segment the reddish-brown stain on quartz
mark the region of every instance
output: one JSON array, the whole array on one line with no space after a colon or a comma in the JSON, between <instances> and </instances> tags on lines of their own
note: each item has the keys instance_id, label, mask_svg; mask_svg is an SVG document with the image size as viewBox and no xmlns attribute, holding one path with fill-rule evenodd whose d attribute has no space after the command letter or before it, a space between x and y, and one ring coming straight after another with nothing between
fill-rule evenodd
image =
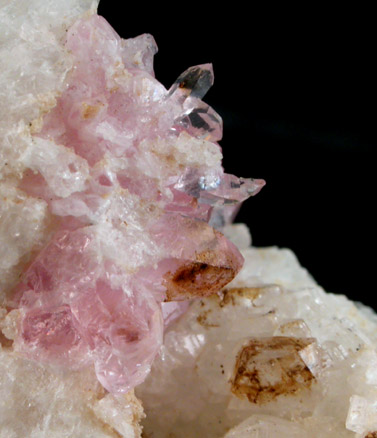
<instances>
[{"instance_id":1,"label":"reddish-brown stain on quartz","mask_svg":"<svg viewBox=\"0 0 377 438\"><path fill-rule=\"evenodd\" d=\"M377 431L373 431L375 432L370 432L363 438L377 438Z\"/></svg>"},{"instance_id":2,"label":"reddish-brown stain on quartz","mask_svg":"<svg viewBox=\"0 0 377 438\"><path fill-rule=\"evenodd\" d=\"M301 358L298 352L315 341L311 338L269 337L267 338L254 338L250 340L248 344L243 347L237 356L234 371L234 376L231 382L231 391L237 396L241 398L247 398L251 403L260 404L265 404L275 399L280 396L292 395L301 390L310 388L313 381L314 377Z\"/></svg>"},{"instance_id":3,"label":"reddish-brown stain on quartz","mask_svg":"<svg viewBox=\"0 0 377 438\"><path fill-rule=\"evenodd\" d=\"M90 119L95 117L98 113L103 105L102 104L92 105L85 103L83 103L82 106L82 117L85 119Z\"/></svg>"},{"instance_id":4,"label":"reddish-brown stain on quartz","mask_svg":"<svg viewBox=\"0 0 377 438\"><path fill-rule=\"evenodd\" d=\"M210 295L215 293L231 281L235 275L235 271L232 267L216 266L200 262L192 262L178 268L173 274L169 273L165 276L167 292L167 301L174 300L184 299L192 297L201 297Z\"/></svg>"},{"instance_id":5,"label":"reddish-brown stain on quartz","mask_svg":"<svg viewBox=\"0 0 377 438\"><path fill-rule=\"evenodd\" d=\"M219 291L231 281L238 272L240 268L230 254L222 260L221 265L218 261L218 255L216 251L208 250L196 254L195 261L189 262L179 267L174 273L168 272L165 276L165 281L167 301L209 296L214 294Z\"/></svg>"},{"instance_id":6,"label":"reddish-brown stain on quartz","mask_svg":"<svg viewBox=\"0 0 377 438\"><path fill-rule=\"evenodd\" d=\"M234 288L224 289L221 294L219 304L221 308L229 304L235 305L237 296L250 299L252 301L256 300L263 293L262 288L258 287L243 287L239 288Z\"/></svg>"},{"instance_id":7,"label":"reddish-brown stain on quartz","mask_svg":"<svg viewBox=\"0 0 377 438\"><path fill-rule=\"evenodd\" d=\"M11 348L13 344L13 341L9 339L0 331L0 346L1 344L2 348L7 349Z\"/></svg>"},{"instance_id":8,"label":"reddish-brown stain on quartz","mask_svg":"<svg viewBox=\"0 0 377 438\"><path fill-rule=\"evenodd\" d=\"M197 318L197 322L204 327L208 329L210 328L219 327L219 325L218 324L214 324L208 321L208 317L211 312L210 308L209 310L206 310L200 313Z\"/></svg>"}]
</instances>

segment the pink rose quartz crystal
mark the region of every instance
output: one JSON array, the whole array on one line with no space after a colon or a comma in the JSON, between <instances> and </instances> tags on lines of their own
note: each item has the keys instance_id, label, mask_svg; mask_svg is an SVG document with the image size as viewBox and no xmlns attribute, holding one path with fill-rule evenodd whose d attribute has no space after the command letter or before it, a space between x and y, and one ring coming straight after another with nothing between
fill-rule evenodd
<instances>
[{"instance_id":1,"label":"pink rose quartz crystal","mask_svg":"<svg viewBox=\"0 0 377 438\"><path fill-rule=\"evenodd\" d=\"M55 221L52 238L28 266L15 290L11 306L21 311L20 333L15 342L16 350L31 359L76 369L93 363L99 381L110 392L126 392L144 380L161 345L165 326L187 309L189 300L215 293L233 279L244 262L237 248L220 233L221 227L230 221L241 202L258 192L264 184L263 180L244 179L223 173L221 149L217 142L222 134L222 120L214 110L200 100L214 81L211 64L190 67L167 91L153 76L153 58L157 48L152 36L144 35L128 40L122 40L102 17L94 15L79 20L67 31L65 46L74 61L66 80L65 88L53 109L43 116L33 133L33 150L26 159L29 169L23 173L21 188L28 194L46 201Z\"/></svg>"}]
</instances>

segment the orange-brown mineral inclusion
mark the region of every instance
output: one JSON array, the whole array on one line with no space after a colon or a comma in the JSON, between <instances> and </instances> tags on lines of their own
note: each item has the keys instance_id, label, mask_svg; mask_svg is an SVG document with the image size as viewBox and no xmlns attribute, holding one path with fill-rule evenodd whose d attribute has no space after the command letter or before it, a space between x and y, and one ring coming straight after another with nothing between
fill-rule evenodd
<instances>
[{"instance_id":1,"label":"orange-brown mineral inclusion","mask_svg":"<svg viewBox=\"0 0 377 438\"><path fill-rule=\"evenodd\" d=\"M292 395L301 390L310 388L313 381L314 377L299 355L300 351L315 341L311 338L278 337L253 338L242 348L237 357L234 372L234 376L231 382L231 389L234 394L241 398L247 398L251 403L260 404L268 403L280 396Z\"/></svg>"}]
</instances>

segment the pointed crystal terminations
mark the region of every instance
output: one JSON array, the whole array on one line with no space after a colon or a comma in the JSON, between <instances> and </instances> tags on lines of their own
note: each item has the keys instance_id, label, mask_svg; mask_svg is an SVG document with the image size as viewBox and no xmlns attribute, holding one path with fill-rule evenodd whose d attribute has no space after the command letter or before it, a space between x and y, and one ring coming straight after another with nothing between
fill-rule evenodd
<instances>
[{"instance_id":1,"label":"pointed crystal terminations","mask_svg":"<svg viewBox=\"0 0 377 438\"><path fill-rule=\"evenodd\" d=\"M30 359L76 368L93 365L100 383L111 393L125 392L144 380L161 345L164 326L187 309L186 301L216 293L232 280L242 267L243 259L237 248L221 234L221 227L230 220L241 203L261 189L264 181L240 178L223 173L221 147L216 143L222 136L222 121L214 110L200 100L214 82L211 64L190 67L167 91L154 77L152 59L158 48L150 34L123 41L102 17L92 15L79 20L67 30L64 50L68 52L72 66L54 106L37 121L38 128L29 133L31 143L22 155L24 170L19 186L30 198L45 203L51 225L44 248L34 255L26 267L9 306L21 310L20 333L14 344L16 350Z\"/></svg>"},{"instance_id":2,"label":"pointed crystal terminations","mask_svg":"<svg viewBox=\"0 0 377 438\"><path fill-rule=\"evenodd\" d=\"M190 96L194 98L202 99L212 85L213 85L214 79L213 69L212 64L204 64L189 68L178 77L170 89L168 95L169 98L175 93L184 99Z\"/></svg>"},{"instance_id":3,"label":"pointed crystal terminations","mask_svg":"<svg viewBox=\"0 0 377 438\"><path fill-rule=\"evenodd\" d=\"M176 190L181 190L193 197L197 198L199 202L214 206L237 204L255 195L262 189L265 184L265 180L246 178L239 178L233 175L228 174L218 175L201 176L197 174L186 172L179 180L175 186Z\"/></svg>"},{"instance_id":4,"label":"pointed crystal terminations","mask_svg":"<svg viewBox=\"0 0 377 438\"><path fill-rule=\"evenodd\" d=\"M173 129L180 133L183 130L198 138L204 138L211 141L219 141L222 136L222 119L212 108L200 100L207 92L213 84L214 78L212 64L203 64L188 69L178 77L169 90L167 97L173 101L177 102L180 107L181 114L175 118Z\"/></svg>"},{"instance_id":5,"label":"pointed crystal terminations","mask_svg":"<svg viewBox=\"0 0 377 438\"><path fill-rule=\"evenodd\" d=\"M177 130L183 129L192 135L198 138L201 138L215 142L221 140L222 136L222 119L212 108L202 102L195 102L195 98L189 98L184 102L183 107L184 111L181 117L178 117L175 121L175 125Z\"/></svg>"}]
</instances>

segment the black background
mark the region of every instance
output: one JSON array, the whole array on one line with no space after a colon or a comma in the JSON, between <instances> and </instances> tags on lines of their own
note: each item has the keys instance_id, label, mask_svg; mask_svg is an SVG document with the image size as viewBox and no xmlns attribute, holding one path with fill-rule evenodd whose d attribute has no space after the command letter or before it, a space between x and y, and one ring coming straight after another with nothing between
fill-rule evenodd
<instances>
[{"instance_id":1,"label":"black background","mask_svg":"<svg viewBox=\"0 0 377 438\"><path fill-rule=\"evenodd\" d=\"M371 150L376 146L376 108L375 27L371 11L346 10L344 5L338 10L319 9L313 6L287 8L265 3L264 10L249 3L250 11L236 1L226 7L198 2L178 3L173 7L159 5L131 4L112 0L101 0L99 11L124 39L151 32L160 48L155 58L156 77L168 88L188 66L212 62L215 73L215 84L204 99L224 118L223 153L226 172L245 177L264 178L268 184L259 194L246 202L239 213L238 220L249 224L256 247L274 245L291 248L305 267L326 290L347 295L376 308L374 268L375 258L373 248L374 243L375 163Z\"/></svg>"}]
</instances>

